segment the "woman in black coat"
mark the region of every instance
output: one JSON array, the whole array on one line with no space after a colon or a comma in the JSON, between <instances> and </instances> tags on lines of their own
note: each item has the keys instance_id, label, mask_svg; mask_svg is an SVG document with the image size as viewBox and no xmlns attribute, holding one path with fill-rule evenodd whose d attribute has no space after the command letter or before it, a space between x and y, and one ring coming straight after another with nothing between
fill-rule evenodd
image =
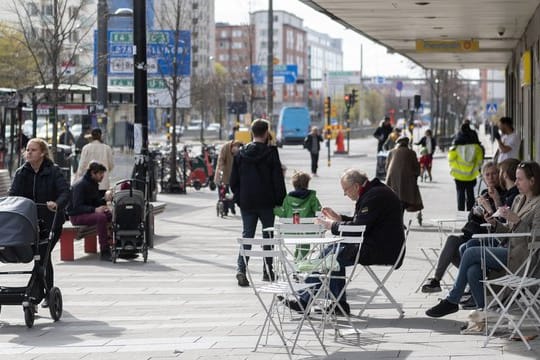
<instances>
[{"instance_id":1,"label":"woman in black coat","mask_svg":"<svg viewBox=\"0 0 540 360\"><path fill-rule=\"evenodd\" d=\"M50 249L51 253L60 236L65 218L64 210L69 200L70 195L68 183L58 166L53 163L49 156L48 145L44 140L35 138L27 143L25 154L26 162L16 170L11 187L8 194L12 196L21 196L32 200L37 204L42 204L47 206L38 205L37 207L40 230L40 238L42 238L52 230L54 234ZM54 277L52 263L46 246L40 246L40 255L42 259L48 257L45 276L46 284L46 292L42 307L48 307L48 293L54 284Z\"/></svg>"}]
</instances>

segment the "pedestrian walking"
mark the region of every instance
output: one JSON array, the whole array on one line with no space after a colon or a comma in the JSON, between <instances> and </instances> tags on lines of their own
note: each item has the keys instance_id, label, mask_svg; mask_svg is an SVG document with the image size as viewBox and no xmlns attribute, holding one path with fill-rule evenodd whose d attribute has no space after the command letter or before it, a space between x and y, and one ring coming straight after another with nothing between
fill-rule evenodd
<instances>
[{"instance_id":1,"label":"pedestrian walking","mask_svg":"<svg viewBox=\"0 0 540 360\"><path fill-rule=\"evenodd\" d=\"M484 155L483 149L478 142L478 138L473 135L468 123L464 122L454 141L454 145L450 149L448 153L448 158L450 169L450 173L455 180L457 196L457 203L458 211L469 211L473 208L475 200L474 192L474 188L476 184L476 180L480 173L480 168L482 164Z\"/></svg>"},{"instance_id":2,"label":"pedestrian walking","mask_svg":"<svg viewBox=\"0 0 540 360\"><path fill-rule=\"evenodd\" d=\"M77 173L77 178L83 177L85 174L91 161L95 161L105 166L106 170L103 179L99 184L99 189L102 196L104 196L106 191L110 188L110 181L109 176L114 167L113 158L113 152L110 146L102 142L102 133L100 128L94 128L91 132L91 137L92 141L83 147Z\"/></svg>"},{"instance_id":3,"label":"pedestrian walking","mask_svg":"<svg viewBox=\"0 0 540 360\"><path fill-rule=\"evenodd\" d=\"M267 145L272 139L269 130L269 122L262 119L256 119L252 124L251 129L253 141L243 147L234 159L230 181L230 186L233 193L235 203L239 205L243 224L242 238L254 238L257 224L260 219L263 228L273 227L274 219L273 208L282 204L286 194L283 171L277 147ZM245 273L247 264L239 253L237 260L237 272L236 277L239 286L250 286ZM263 273L263 280L270 281L274 279L272 258L266 258ZM271 236L270 232L263 230L263 237L267 238Z\"/></svg>"},{"instance_id":4,"label":"pedestrian walking","mask_svg":"<svg viewBox=\"0 0 540 360\"><path fill-rule=\"evenodd\" d=\"M390 123L390 118L386 116L381 122L379 126L376 130L373 135L378 141L377 149L377 153L383 150L383 146L388 137L392 131L393 129L391 124Z\"/></svg>"},{"instance_id":5,"label":"pedestrian walking","mask_svg":"<svg viewBox=\"0 0 540 360\"><path fill-rule=\"evenodd\" d=\"M501 162L507 159L519 159L520 140L518 136L514 131L513 122L512 118L508 117L502 117L499 121L499 128L502 133L502 137L498 131L494 132L494 137L497 142L498 146L496 153L494 157L497 162Z\"/></svg>"},{"instance_id":6,"label":"pedestrian walking","mask_svg":"<svg viewBox=\"0 0 540 360\"><path fill-rule=\"evenodd\" d=\"M318 163L320 150L320 144L323 140L321 134L320 136L319 131L316 126L312 126L310 134L308 134L304 140L304 148L307 149L310 154L311 158L311 172L313 176L317 176Z\"/></svg>"},{"instance_id":7,"label":"pedestrian walking","mask_svg":"<svg viewBox=\"0 0 540 360\"><path fill-rule=\"evenodd\" d=\"M422 171L421 178L423 182L424 176L424 171L426 171L429 177L430 183L432 180L432 175L431 173L433 156L436 146L436 139L433 137L431 129L426 129L424 136L414 145L419 145L425 150L425 154L421 154L421 159L420 163Z\"/></svg>"},{"instance_id":8,"label":"pedestrian walking","mask_svg":"<svg viewBox=\"0 0 540 360\"><path fill-rule=\"evenodd\" d=\"M225 194L229 192L230 177L232 169L234 157L242 146L242 142L234 140L231 140L223 145L221 149L218 157L216 169L215 174L215 182L218 184L223 184L225 187ZM236 214L234 202L229 201L225 203L229 206L225 210L225 214L229 209L234 216Z\"/></svg>"},{"instance_id":9,"label":"pedestrian walking","mask_svg":"<svg viewBox=\"0 0 540 360\"><path fill-rule=\"evenodd\" d=\"M412 212L420 211L424 208L420 192L417 183L417 179L420 174L420 166L418 162L416 154L413 150L409 148L409 138L405 136L401 136L397 141L396 147L389 152L386 164L387 179L386 180L387 185L396 193L402 204L402 211L406 210Z\"/></svg>"}]
</instances>

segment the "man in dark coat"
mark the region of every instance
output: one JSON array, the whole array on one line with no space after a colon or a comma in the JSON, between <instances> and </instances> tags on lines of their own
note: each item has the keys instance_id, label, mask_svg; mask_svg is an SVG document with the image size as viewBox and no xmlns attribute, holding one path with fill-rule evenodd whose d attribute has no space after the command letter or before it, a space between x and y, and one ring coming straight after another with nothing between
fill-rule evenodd
<instances>
[{"instance_id":1,"label":"man in dark coat","mask_svg":"<svg viewBox=\"0 0 540 360\"><path fill-rule=\"evenodd\" d=\"M373 135L378 141L377 152L379 152L383 150L383 146L387 139L390 134L393 130L389 117L385 117L384 120L382 120L380 125L376 130Z\"/></svg>"},{"instance_id":2,"label":"man in dark coat","mask_svg":"<svg viewBox=\"0 0 540 360\"><path fill-rule=\"evenodd\" d=\"M72 195L71 204L68 211L72 224L77 225L84 225L91 226L96 225L100 247L101 260L111 261L111 253L109 245L108 227L112 219L112 215L107 205L107 200L111 200L111 195L107 192L104 198L99 190L99 184L105 176L106 168L103 164L94 161L89 164L84 176L75 183L72 188Z\"/></svg>"},{"instance_id":3,"label":"man in dark coat","mask_svg":"<svg viewBox=\"0 0 540 360\"><path fill-rule=\"evenodd\" d=\"M273 227L274 223L273 208L281 205L286 194L283 172L277 148L267 144L271 139L268 120L258 119L252 123L251 129L254 141L248 144L235 156L230 179L230 186L234 196L234 201L240 206L243 225L242 238L254 238L257 223L260 219L263 228ZM239 254L237 262L238 267L236 276L239 286L250 286L245 274L246 268L243 257ZM264 269L263 280L272 280L274 276L272 269L271 258L268 258ZM263 237L270 237L269 232L263 232Z\"/></svg>"},{"instance_id":4,"label":"man in dark coat","mask_svg":"<svg viewBox=\"0 0 540 360\"><path fill-rule=\"evenodd\" d=\"M310 134L308 134L304 140L304 145L303 143L304 148L308 150L311 156L311 171L313 176L317 176L318 163L319 157L320 148L320 144L323 140L321 135L320 135L317 126L312 126Z\"/></svg>"},{"instance_id":5,"label":"man in dark coat","mask_svg":"<svg viewBox=\"0 0 540 360\"><path fill-rule=\"evenodd\" d=\"M364 239L360 248L358 244L341 244L337 259L340 266L340 271L333 271L330 281L330 290L337 298L345 284L345 267L353 265L359 250L359 265L393 265L397 260L405 239L403 223L403 218L400 201L396 194L387 186L380 182L377 178L369 180L365 174L353 169L348 169L341 177L341 186L345 196L356 202L353 217L338 214L330 208L323 208L322 213L326 218L317 220L326 228L331 230L334 235L339 235L339 225L365 225ZM286 305L297 312L305 308L310 300L310 293L303 293L300 298L301 304L287 300ZM349 314L350 308L346 300L346 293L344 292L340 300L340 307L335 308L337 312L340 308ZM402 265L403 256L399 262L397 269ZM355 236L347 233L343 236ZM326 252L332 251L329 247Z\"/></svg>"}]
</instances>

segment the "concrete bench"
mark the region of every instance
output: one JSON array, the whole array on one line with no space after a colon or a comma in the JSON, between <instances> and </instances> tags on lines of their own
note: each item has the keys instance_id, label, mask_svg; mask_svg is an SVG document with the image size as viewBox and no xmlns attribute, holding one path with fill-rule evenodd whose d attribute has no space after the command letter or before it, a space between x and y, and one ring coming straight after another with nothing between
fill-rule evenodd
<instances>
[{"instance_id":1,"label":"concrete bench","mask_svg":"<svg viewBox=\"0 0 540 360\"><path fill-rule=\"evenodd\" d=\"M84 239L84 249L85 253L97 253L97 230L96 226L74 225L68 221L64 224L60 240L60 257L62 261L74 261L74 243L75 239ZM151 202L149 207L150 215L150 224L146 224L150 227L153 236L154 225L153 223L155 215L159 214L165 211L166 203L162 202ZM149 239L149 245L153 245L153 241Z\"/></svg>"}]
</instances>

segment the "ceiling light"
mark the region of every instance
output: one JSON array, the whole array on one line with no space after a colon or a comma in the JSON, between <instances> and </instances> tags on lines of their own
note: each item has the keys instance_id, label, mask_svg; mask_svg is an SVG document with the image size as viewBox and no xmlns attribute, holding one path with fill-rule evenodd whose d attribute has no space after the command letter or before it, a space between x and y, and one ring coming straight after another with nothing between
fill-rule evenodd
<instances>
[{"instance_id":1,"label":"ceiling light","mask_svg":"<svg viewBox=\"0 0 540 360\"><path fill-rule=\"evenodd\" d=\"M423 6L428 5L431 3L429 2L415 2L416 5Z\"/></svg>"},{"instance_id":2,"label":"ceiling light","mask_svg":"<svg viewBox=\"0 0 540 360\"><path fill-rule=\"evenodd\" d=\"M440 26L434 26L436 27L432 27L432 29L438 30L442 30L444 28Z\"/></svg>"},{"instance_id":3,"label":"ceiling light","mask_svg":"<svg viewBox=\"0 0 540 360\"><path fill-rule=\"evenodd\" d=\"M428 19L435 19L438 17L434 16L426 16L423 18Z\"/></svg>"}]
</instances>

